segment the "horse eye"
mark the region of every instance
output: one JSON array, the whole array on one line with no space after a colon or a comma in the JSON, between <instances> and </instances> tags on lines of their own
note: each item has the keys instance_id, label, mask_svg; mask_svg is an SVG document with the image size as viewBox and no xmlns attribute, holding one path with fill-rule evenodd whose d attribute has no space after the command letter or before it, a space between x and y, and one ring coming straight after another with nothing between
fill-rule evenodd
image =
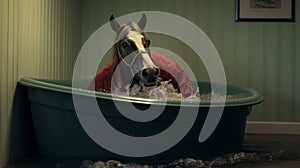
<instances>
[{"instance_id":1,"label":"horse eye","mask_svg":"<svg viewBox=\"0 0 300 168\"><path fill-rule=\"evenodd\" d=\"M124 42L121 44L123 48L127 48L128 47L128 43L126 42Z\"/></svg>"},{"instance_id":2,"label":"horse eye","mask_svg":"<svg viewBox=\"0 0 300 168\"><path fill-rule=\"evenodd\" d=\"M149 47L150 45L150 40L148 39L143 38L143 43L145 47Z\"/></svg>"}]
</instances>

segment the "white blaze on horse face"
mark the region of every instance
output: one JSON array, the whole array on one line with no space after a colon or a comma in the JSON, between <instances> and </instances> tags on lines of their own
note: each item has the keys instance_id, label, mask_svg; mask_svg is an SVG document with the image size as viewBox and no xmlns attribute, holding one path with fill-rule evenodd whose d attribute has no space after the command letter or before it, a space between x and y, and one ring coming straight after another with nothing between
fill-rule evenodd
<instances>
[{"instance_id":1,"label":"white blaze on horse face","mask_svg":"<svg viewBox=\"0 0 300 168\"><path fill-rule=\"evenodd\" d=\"M136 46L139 51L146 51L143 45L143 41L141 40L145 37L143 35L138 32L132 31L130 32L129 32L128 36L127 36L129 40L133 41L134 42Z\"/></svg>"}]
</instances>

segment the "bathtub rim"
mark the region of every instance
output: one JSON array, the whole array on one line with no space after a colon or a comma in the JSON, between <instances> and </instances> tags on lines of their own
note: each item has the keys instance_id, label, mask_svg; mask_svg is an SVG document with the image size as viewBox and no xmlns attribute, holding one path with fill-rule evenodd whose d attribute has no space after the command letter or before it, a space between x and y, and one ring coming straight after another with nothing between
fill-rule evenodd
<instances>
[{"instance_id":1,"label":"bathtub rim","mask_svg":"<svg viewBox=\"0 0 300 168\"><path fill-rule=\"evenodd\" d=\"M165 101L153 99L142 98L136 97L132 97L121 95L116 95L112 96L112 94L108 93L93 91L88 90L80 88L74 88L67 86L57 84L53 83L50 83L50 81L72 81L70 80L62 80L35 78L28 77L24 77L18 82L22 85L33 88L47 89L48 90L59 92L70 94L74 94L75 93L79 95L84 96L95 97L103 99L114 100L133 103L149 104L175 106L181 105L185 106L194 107L215 107L224 106L224 103L222 101L221 103L217 101L211 102L211 100L169 100ZM231 84L227 84L227 87L234 88L249 93L249 96L235 99L228 99L224 102L226 107L247 106L252 106L261 103L264 99L256 90L249 88ZM210 82L197 81L198 83L209 84Z\"/></svg>"}]
</instances>

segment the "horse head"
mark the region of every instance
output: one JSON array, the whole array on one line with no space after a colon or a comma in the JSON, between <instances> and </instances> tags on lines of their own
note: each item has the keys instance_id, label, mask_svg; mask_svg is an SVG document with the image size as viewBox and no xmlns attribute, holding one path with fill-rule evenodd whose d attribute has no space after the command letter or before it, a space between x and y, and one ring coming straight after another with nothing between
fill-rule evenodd
<instances>
[{"instance_id":1,"label":"horse head","mask_svg":"<svg viewBox=\"0 0 300 168\"><path fill-rule=\"evenodd\" d=\"M130 83L132 84L133 79L144 84L146 86L151 86L156 85L159 76L160 70L152 61L150 56L150 52L149 48L150 42L149 38L143 33L143 29L145 28L147 21L145 14L143 14L139 22L135 23L136 22L130 22L126 24L120 25L116 20L112 14L110 18L110 23L111 27L117 34L116 41L114 47L114 52L113 61L116 65L120 64L120 66L124 69L130 70L132 76L130 76Z\"/></svg>"}]
</instances>

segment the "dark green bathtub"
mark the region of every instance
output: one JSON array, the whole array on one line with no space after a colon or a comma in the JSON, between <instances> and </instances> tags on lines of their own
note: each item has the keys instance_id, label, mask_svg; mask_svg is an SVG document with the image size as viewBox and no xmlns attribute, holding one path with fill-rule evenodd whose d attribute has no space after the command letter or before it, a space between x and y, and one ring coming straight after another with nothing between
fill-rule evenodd
<instances>
[{"instance_id":1,"label":"dark green bathtub","mask_svg":"<svg viewBox=\"0 0 300 168\"><path fill-rule=\"evenodd\" d=\"M207 158L228 152L235 152L241 150L243 143L245 130L246 120L253 106L262 102L263 98L254 90L247 88L231 85L227 85L227 94L233 95L238 94L247 95L238 99L226 100L223 114L219 123L215 130L207 140L200 143L198 140L199 134L207 116L211 102L207 100L200 102L200 106L196 120L191 129L181 141L171 148L157 155L144 157L132 157L122 156L111 152L101 147L91 139L82 127L79 121L74 108L72 96L72 81L60 80L51 80L27 78L23 78L18 83L25 87L27 94L25 98L28 102L29 108L32 114L32 119L37 142L39 155L49 157L75 157L87 159L103 160L114 159L126 162L153 163L166 163L175 159L187 157L200 158ZM133 122L123 116L116 109L113 104L111 94L105 93L96 93L97 100L102 109L101 111L111 125L119 131L129 135L142 137L159 133L169 127L175 119L178 113L178 101L168 101L163 113L155 120L145 123ZM129 103L136 99L134 106L141 109L147 109L149 104L153 103L159 105L158 101L149 101L144 99L124 97L120 97L117 101ZM96 97L94 93L83 89L73 88L78 95L84 97L91 98ZM210 83L204 82L198 82L201 92L210 93ZM186 105L190 108L194 108L194 105ZM217 104L211 108L219 108Z\"/></svg>"}]
</instances>

